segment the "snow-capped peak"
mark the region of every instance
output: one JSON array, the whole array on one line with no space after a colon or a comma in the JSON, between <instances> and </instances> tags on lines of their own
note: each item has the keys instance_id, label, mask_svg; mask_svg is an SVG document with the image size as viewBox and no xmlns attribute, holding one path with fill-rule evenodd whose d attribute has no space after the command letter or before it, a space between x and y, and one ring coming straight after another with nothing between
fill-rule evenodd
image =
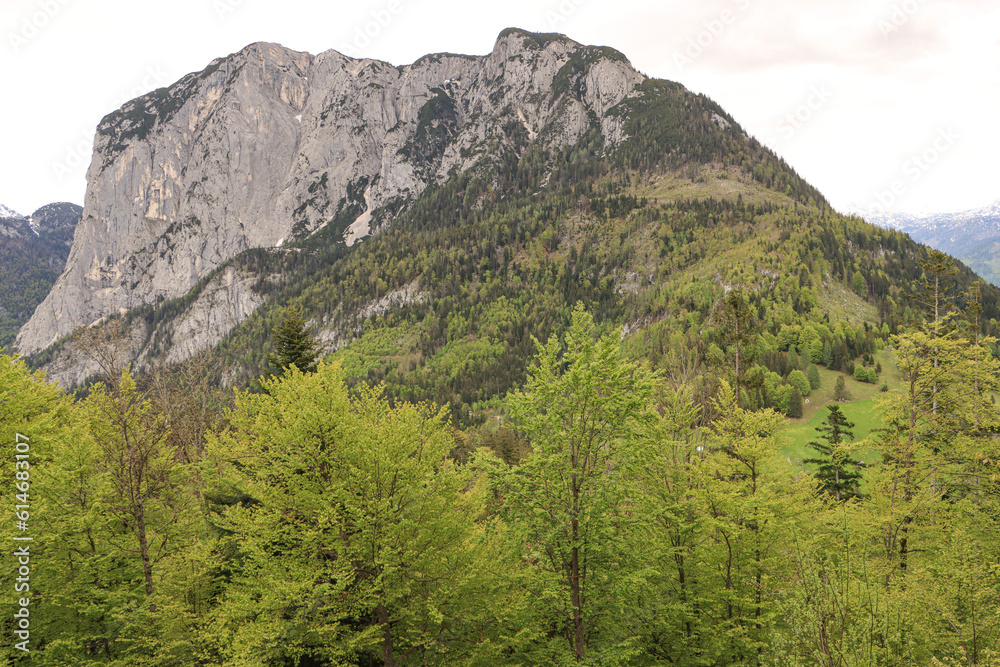
<instances>
[{"instance_id":1,"label":"snow-capped peak","mask_svg":"<svg viewBox=\"0 0 1000 667\"><path fill-rule=\"evenodd\" d=\"M2 204L0 204L0 218L14 218L23 219L26 217L9 208Z\"/></svg>"},{"instance_id":2,"label":"snow-capped peak","mask_svg":"<svg viewBox=\"0 0 1000 667\"><path fill-rule=\"evenodd\" d=\"M993 204L982 209L980 213L985 216L996 217L1000 217L1000 199L993 203Z\"/></svg>"}]
</instances>

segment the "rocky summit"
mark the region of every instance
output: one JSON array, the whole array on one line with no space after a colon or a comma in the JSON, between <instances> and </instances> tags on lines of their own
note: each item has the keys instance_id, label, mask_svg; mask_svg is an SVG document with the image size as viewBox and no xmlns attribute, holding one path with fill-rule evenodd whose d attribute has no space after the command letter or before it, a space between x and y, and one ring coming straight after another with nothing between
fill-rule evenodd
<instances>
[{"instance_id":1,"label":"rocky summit","mask_svg":"<svg viewBox=\"0 0 1000 667\"><path fill-rule=\"evenodd\" d=\"M643 78L621 53L609 48L584 46L561 35L537 35L510 28L500 35L490 55L434 54L405 66L348 57L332 50L313 56L268 43L256 43L174 83L132 101L107 116L98 125L83 214L63 274L19 334L16 347L23 353L36 353L77 328L114 314L182 296L227 260L251 248L281 247L331 225L347 246L384 227L428 186L489 161L499 145L521 151L531 143L554 148L572 146L589 127L599 126L607 147L624 140L623 115L608 112L628 96L638 96ZM256 304L249 297L213 327L201 328L193 321L177 325L187 331L185 355L211 344L246 317ZM211 294L231 292L242 279L231 275L217 278Z\"/></svg>"}]
</instances>

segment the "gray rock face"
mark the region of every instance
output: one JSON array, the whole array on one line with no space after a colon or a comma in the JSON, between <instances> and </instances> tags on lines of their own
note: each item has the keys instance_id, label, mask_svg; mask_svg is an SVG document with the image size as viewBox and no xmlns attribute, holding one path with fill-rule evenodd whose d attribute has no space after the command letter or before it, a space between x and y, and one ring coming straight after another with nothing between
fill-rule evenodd
<instances>
[{"instance_id":1,"label":"gray rock face","mask_svg":"<svg viewBox=\"0 0 1000 667\"><path fill-rule=\"evenodd\" d=\"M29 219L0 204L0 238L13 239L25 239L32 236Z\"/></svg>"},{"instance_id":2,"label":"gray rock face","mask_svg":"<svg viewBox=\"0 0 1000 667\"><path fill-rule=\"evenodd\" d=\"M488 56L430 55L401 68L370 59L354 60L331 50L315 56L264 43L255 44L171 85L130 102L104 118L98 128L84 209L65 271L16 339L22 353L37 352L75 329L116 313L185 294L198 280L247 248L279 246L332 224L349 245L392 222L388 212L414 200L428 185L475 166L499 144L521 152L531 141L554 147L570 145L596 121L611 144L623 140L619 119L606 113L644 80L622 55L610 49L583 46L568 39L506 30ZM173 361L194 354L244 319L257 306L250 300L235 308L220 305L219 312L192 316L190 329L177 329L185 344L168 355ZM221 291L219 301L238 297Z\"/></svg>"}]
</instances>

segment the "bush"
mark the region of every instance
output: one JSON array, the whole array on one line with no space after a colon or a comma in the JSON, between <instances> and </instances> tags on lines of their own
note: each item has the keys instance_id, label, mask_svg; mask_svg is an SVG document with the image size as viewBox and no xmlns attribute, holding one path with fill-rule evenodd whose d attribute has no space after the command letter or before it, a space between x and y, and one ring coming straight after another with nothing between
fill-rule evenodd
<instances>
[{"instance_id":1,"label":"bush","mask_svg":"<svg viewBox=\"0 0 1000 667\"><path fill-rule=\"evenodd\" d=\"M887 383L883 383L880 388L880 391L884 393L888 392L889 388Z\"/></svg>"},{"instance_id":2,"label":"bush","mask_svg":"<svg viewBox=\"0 0 1000 667\"><path fill-rule=\"evenodd\" d=\"M855 366L853 373L855 380L862 382L869 382L869 378L868 371L865 367L861 366Z\"/></svg>"}]
</instances>

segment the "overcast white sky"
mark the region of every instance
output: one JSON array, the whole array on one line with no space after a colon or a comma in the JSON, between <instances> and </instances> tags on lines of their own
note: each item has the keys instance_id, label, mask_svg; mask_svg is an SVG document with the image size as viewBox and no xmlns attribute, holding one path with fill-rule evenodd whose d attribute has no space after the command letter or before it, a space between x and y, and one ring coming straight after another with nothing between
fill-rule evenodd
<instances>
[{"instance_id":1,"label":"overcast white sky","mask_svg":"<svg viewBox=\"0 0 1000 667\"><path fill-rule=\"evenodd\" d=\"M950 211L981 207L1000 198L996 158L1000 150L1000 3L995 0L505 0L501 2L442 0L1 0L0 5L0 147L0 203L26 214L53 200L83 203L94 128L102 117L128 99L171 82L255 41L271 41L314 54L330 48L404 65L429 52L489 53L499 31L508 26L565 33L579 42L617 47L645 75L677 81L718 101L750 133L765 141L842 210L883 204L895 211Z\"/></svg>"}]
</instances>

